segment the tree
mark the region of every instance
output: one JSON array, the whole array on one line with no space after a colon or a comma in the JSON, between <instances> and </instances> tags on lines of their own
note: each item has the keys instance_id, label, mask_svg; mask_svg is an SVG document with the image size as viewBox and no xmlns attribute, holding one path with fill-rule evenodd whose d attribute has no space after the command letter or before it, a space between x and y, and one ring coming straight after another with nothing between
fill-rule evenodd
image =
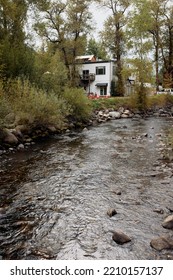
<instances>
[{"instance_id":1,"label":"tree","mask_svg":"<svg viewBox=\"0 0 173 280\"><path fill-rule=\"evenodd\" d=\"M91 15L89 12L89 8L90 0L83 0L85 1L78 0L64 1L58 0L60 1L45 1L41 6L40 2L38 6L40 11L42 11L44 15L42 19L38 20L42 22L37 23L37 29L40 35L45 37L48 41L54 45L54 50L58 49L63 60L67 68L68 74L68 78L71 86L75 86L77 83L76 65L75 60L76 56L83 54L85 50L86 40L86 36L89 32L91 27L90 26Z\"/></svg>"},{"instance_id":2,"label":"tree","mask_svg":"<svg viewBox=\"0 0 173 280\"><path fill-rule=\"evenodd\" d=\"M14 1L8 0L0 0L0 64L2 68L1 74L7 78L11 77L22 76L30 76L32 71L32 61L34 58L34 53L32 49L27 46L25 42L26 36L24 28L27 18L28 5L33 1L18 0Z\"/></svg>"},{"instance_id":3,"label":"tree","mask_svg":"<svg viewBox=\"0 0 173 280\"><path fill-rule=\"evenodd\" d=\"M128 43L127 45L131 51L132 55L131 54L132 58L128 60L132 76L134 76L136 84L136 88L137 96L136 94L138 108L141 110L144 110L146 106L146 91L145 84L152 82L153 73L152 60L150 56L153 46L152 36L148 36L148 29L150 22L148 6L145 0L135 0L135 5L132 10L128 24L128 29L127 27L126 35L128 39ZM141 24L141 20L143 20L143 24ZM148 17L148 22L147 20Z\"/></svg>"},{"instance_id":4,"label":"tree","mask_svg":"<svg viewBox=\"0 0 173 280\"><path fill-rule=\"evenodd\" d=\"M64 90L64 88L67 82L67 73L66 68L64 64L61 60L58 49L53 55L52 51L48 49L47 51L43 50L39 51L37 54L35 61L35 67L34 65L35 71L35 81L34 81L39 88L43 88L47 93L52 92L55 94L60 96Z\"/></svg>"},{"instance_id":5,"label":"tree","mask_svg":"<svg viewBox=\"0 0 173 280\"><path fill-rule=\"evenodd\" d=\"M104 26L104 30L100 33L102 40L109 51L117 61L117 70L116 74L118 79L116 88L119 95L124 95L124 84L122 72L123 68L123 64L122 59L124 51L125 41L125 28L127 21L127 12L131 1L127 0L114 0L116 1L108 0L98 0L99 3L110 10L112 14L105 22Z\"/></svg>"},{"instance_id":6,"label":"tree","mask_svg":"<svg viewBox=\"0 0 173 280\"><path fill-rule=\"evenodd\" d=\"M147 35L152 41L152 48L150 49L154 51L154 58L153 60L155 64L155 73L156 79L155 78L156 87L158 91L160 82L159 73L161 68L164 68L165 77L169 78L169 80L172 80L172 68L173 60L172 56L173 52L173 25L172 14L173 14L172 10L171 1L167 0L133 0L134 7L133 14L132 18L135 23L135 27L143 34L143 39L145 36L145 40L147 40ZM169 85L171 86L172 81ZM143 22L143 24L140 23Z\"/></svg>"},{"instance_id":7,"label":"tree","mask_svg":"<svg viewBox=\"0 0 173 280\"><path fill-rule=\"evenodd\" d=\"M172 5L171 1L165 0L164 10L163 12L164 24L162 28L162 39L161 46L162 56L164 64L164 76L163 78L165 87L173 87L173 3Z\"/></svg>"},{"instance_id":8,"label":"tree","mask_svg":"<svg viewBox=\"0 0 173 280\"><path fill-rule=\"evenodd\" d=\"M92 38L91 37L88 41L87 47L86 50L86 54L92 54L99 59L100 59L104 60L108 58L108 56L102 42L100 41L96 41L96 39Z\"/></svg>"}]
</instances>

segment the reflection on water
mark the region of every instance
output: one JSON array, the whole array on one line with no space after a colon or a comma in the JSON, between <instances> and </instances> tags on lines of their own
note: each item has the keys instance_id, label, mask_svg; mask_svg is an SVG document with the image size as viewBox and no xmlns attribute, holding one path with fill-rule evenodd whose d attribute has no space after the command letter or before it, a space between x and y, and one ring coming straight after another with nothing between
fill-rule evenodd
<instances>
[{"instance_id":1,"label":"reflection on water","mask_svg":"<svg viewBox=\"0 0 173 280\"><path fill-rule=\"evenodd\" d=\"M161 226L164 217L168 215L173 199L172 178L172 172L159 157L161 157L159 148L160 136L172 124L172 120L157 119L141 120L126 120L113 121L94 127L87 131L55 138L31 148L26 152L20 152L8 158L1 158L0 176L0 193L1 197L0 204L0 255L5 259L149 259L167 258L168 251L157 252L150 247L150 242L153 237L159 236L170 232ZM115 243L112 239L112 232L118 228L133 238L131 242L122 246ZM108 208L115 208L117 212L115 216L110 218L107 214ZM160 215L152 210L160 208L164 209L164 214Z\"/></svg>"}]
</instances>

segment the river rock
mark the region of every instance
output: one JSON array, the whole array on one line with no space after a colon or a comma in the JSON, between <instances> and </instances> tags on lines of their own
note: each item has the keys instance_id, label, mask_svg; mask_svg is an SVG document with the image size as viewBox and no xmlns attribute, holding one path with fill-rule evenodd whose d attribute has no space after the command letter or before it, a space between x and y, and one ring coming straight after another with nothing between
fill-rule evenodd
<instances>
[{"instance_id":1,"label":"river rock","mask_svg":"<svg viewBox=\"0 0 173 280\"><path fill-rule=\"evenodd\" d=\"M111 117L113 119L119 119L121 116L120 112L115 111L111 111L110 113L109 111L109 117Z\"/></svg>"},{"instance_id":2,"label":"river rock","mask_svg":"<svg viewBox=\"0 0 173 280\"><path fill-rule=\"evenodd\" d=\"M165 219L162 224L163 227L169 229L173 229L173 215L171 215L166 218Z\"/></svg>"},{"instance_id":3,"label":"river rock","mask_svg":"<svg viewBox=\"0 0 173 280\"><path fill-rule=\"evenodd\" d=\"M159 214L164 214L164 210L162 209L154 209L153 212L155 212Z\"/></svg>"},{"instance_id":4,"label":"river rock","mask_svg":"<svg viewBox=\"0 0 173 280\"><path fill-rule=\"evenodd\" d=\"M83 130L83 132L87 131L89 130L85 127Z\"/></svg>"},{"instance_id":5,"label":"river rock","mask_svg":"<svg viewBox=\"0 0 173 280\"><path fill-rule=\"evenodd\" d=\"M107 214L110 218L111 217L117 214L117 212L114 208L110 208L109 210L108 208Z\"/></svg>"},{"instance_id":6,"label":"river rock","mask_svg":"<svg viewBox=\"0 0 173 280\"><path fill-rule=\"evenodd\" d=\"M162 236L161 237L157 237L152 239L150 243L150 246L159 251L163 250L164 249L173 249L173 241L170 237L166 237Z\"/></svg>"},{"instance_id":7,"label":"river rock","mask_svg":"<svg viewBox=\"0 0 173 280\"><path fill-rule=\"evenodd\" d=\"M6 128L5 132L5 136L3 140L3 142L11 145L15 145L18 144L18 140L16 136L8 130Z\"/></svg>"},{"instance_id":8,"label":"river rock","mask_svg":"<svg viewBox=\"0 0 173 280\"><path fill-rule=\"evenodd\" d=\"M120 190L116 192L117 195L121 195L122 193Z\"/></svg>"},{"instance_id":9,"label":"river rock","mask_svg":"<svg viewBox=\"0 0 173 280\"><path fill-rule=\"evenodd\" d=\"M129 118L129 115L124 113L121 115L121 118Z\"/></svg>"},{"instance_id":10,"label":"river rock","mask_svg":"<svg viewBox=\"0 0 173 280\"><path fill-rule=\"evenodd\" d=\"M23 139L23 135L20 130L12 129L11 128L11 133L12 133L19 139Z\"/></svg>"},{"instance_id":11,"label":"river rock","mask_svg":"<svg viewBox=\"0 0 173 280\"><path fill-rule=\"evenodd\" d=\"M47 128L50 133L56 133L57 130L56 129L54 126L48 126Z\"/></svg>"},{"instance_id":12,"label":"river rock","mask_svg":"<svg viewBox=\"0 0 173 280\"><path fill-rule=\"evenodd\" d=\"M25 135L29 133L30 132L30 128L28 127L26 126L28 125L17 125L15 129L16 131L22 134L26 134Z\"/></svg>"},{"instance_id":13,"label":"river rock","mask_svg":"<svg viewBox=\"0 0 173 280\"><path fill-rule=\"evenodd\" d=\"M112 238L116 243L121 245L123 244L131 241L131 238L121 231L115 231L112 236Z\"/></svg>"},{"instance_id":14,"label":"river rock","mask_svg":"<svg viewBox=\"0 0 173 280\"><path fill-rule=\"evenodd\" d=\"M17 148L18 150L22 150L25 149L24 145L23 144L19 144Z\"/></svg>"}]
</instances>

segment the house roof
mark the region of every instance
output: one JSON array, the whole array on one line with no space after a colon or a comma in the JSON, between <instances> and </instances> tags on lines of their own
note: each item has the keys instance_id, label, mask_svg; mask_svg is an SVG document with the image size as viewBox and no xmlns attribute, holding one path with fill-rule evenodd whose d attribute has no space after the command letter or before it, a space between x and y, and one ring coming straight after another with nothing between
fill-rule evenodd
<instances>
[{"instance_id":1,"label":"house roof","mask_svg":"<svg viewBox=\"0 0 173 280\"><path fill-rule=\"evenodd\" d=\"M90 61L94 59L95 61L96 59L94 55L84 55L82 56L78 56L77 55L76 60L81 60Z\"/></svg>"}]
</instances>

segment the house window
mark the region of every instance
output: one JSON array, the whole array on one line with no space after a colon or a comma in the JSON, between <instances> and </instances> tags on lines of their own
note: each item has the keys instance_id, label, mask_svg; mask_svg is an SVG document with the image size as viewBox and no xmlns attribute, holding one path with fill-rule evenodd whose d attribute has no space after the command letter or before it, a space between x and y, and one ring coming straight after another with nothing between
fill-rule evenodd
<instances>
[{"instance_id":1,"label":"house window","mask_svg":"<svg viewBox=\"0 0 173 280\"><path fill-rule=\"evenodd\" d=\"M89 70L83 70L83 78L84 80L88 80L89 78Z\"/></svg>"},{"instance_id":2,"label":"house window","mask_svg":"<svg viewBox=\"0 0 173 280\"><path fill-rule=\"evenodd\" d=\"M100 86L100 96L104 96L107 95L107 87L106 86L102 86L101 88Z\"/></svg>"},{"instance_id":3,"label":"house window","mask_svg":"<svg viewBox=\"0 0 173 280\"><path fill-rule=\"evenodd\" d=\"M104 66L99 66L101 67L96 67L96 75L105 75L106 73L106 67Z\"/></svg>"}]
</instances>

